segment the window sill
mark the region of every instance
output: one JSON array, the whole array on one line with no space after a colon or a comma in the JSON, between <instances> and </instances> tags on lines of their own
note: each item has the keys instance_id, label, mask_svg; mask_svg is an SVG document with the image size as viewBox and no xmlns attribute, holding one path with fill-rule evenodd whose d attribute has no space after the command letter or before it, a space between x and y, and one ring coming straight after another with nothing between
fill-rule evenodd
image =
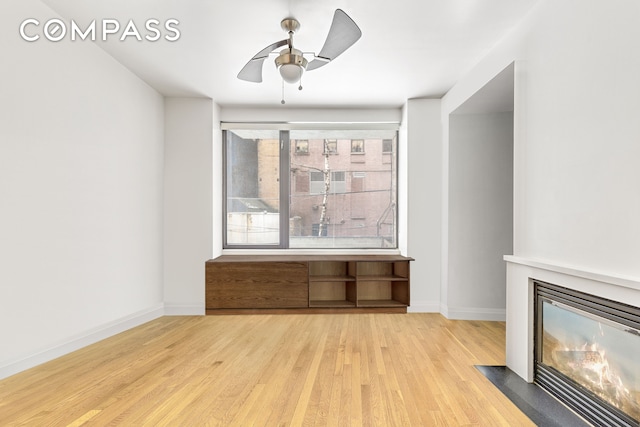
<instances>
[{"instance_id":1,"label":"window sill","mask_svg":"<svg viewBox=\"0 0 640 427\"><path fill-rule=\"evenodd\" d=\"M223 249L221 253L223 255L401 255L400 249L302 249L292 248L290 249Z\"/></svg>"}]
</instances>

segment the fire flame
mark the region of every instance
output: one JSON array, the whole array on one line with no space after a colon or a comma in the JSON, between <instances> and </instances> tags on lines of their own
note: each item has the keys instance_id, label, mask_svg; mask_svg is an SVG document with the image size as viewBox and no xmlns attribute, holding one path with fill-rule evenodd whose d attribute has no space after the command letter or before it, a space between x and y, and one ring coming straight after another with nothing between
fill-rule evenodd
<instances>
[{"instance_id":1,"label":"fire flame","mask_svg":"<svg viewBox=\"0 0 640 427\"><path fill-rule=\"evenodd\" d=\"M623 378L610 364L605 350L595 342L587 343L574 347L558 344L553 352L553 365L564 374L585 387L605 401L629 414L637 420L640 416L640 403L637 399L637 393L632 392L624 385Z\"/></svg>"}]
</instances>

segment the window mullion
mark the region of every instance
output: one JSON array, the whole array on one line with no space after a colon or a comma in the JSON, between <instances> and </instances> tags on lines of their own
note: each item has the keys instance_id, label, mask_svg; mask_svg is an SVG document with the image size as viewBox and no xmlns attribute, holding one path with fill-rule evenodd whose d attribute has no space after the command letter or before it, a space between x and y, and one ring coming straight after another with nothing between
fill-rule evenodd
<instances>
[{"instance_id":1,"label":"window mullion","mask_svg":"<svg viewBox=\"0 0 640 427\"><path fill-rule=\"evenodd\" d=\"M290 198L291 200L290 187L290 138L289 131L285 130L280 130L280 148L279 169L280 195L279 199L280 225L280 248L289 248L289 226Z\"/></svg>"}]
</instances>

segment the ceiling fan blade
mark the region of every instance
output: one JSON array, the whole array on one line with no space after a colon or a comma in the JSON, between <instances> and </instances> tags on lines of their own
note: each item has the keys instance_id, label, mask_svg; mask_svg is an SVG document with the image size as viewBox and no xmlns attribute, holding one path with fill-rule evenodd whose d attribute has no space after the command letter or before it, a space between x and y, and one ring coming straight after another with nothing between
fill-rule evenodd
<instances>
[{"instance_id":1,"label":"ceiling fan blade","mask_svg":"<svg viewBox=\"0 0 640 427\"><path fill-rule=\"evenodd\" d=\"M306 69L309 71L320 67L333 60L354 44L361 36L362 32L355 22L341 9L336 9L333 20L330 28L329 33L323 47L318 55L321 59L315 59L309 63Z\"/></svg>"},{"instance_id":2,"label":"ceiling fan blade","mask_svg":"<svg viewBox=\"0 0 640 427\"><path fill-rule=\"evenodd\" d=\"M279 47L286 45L288 42L288 38L283 40L279 41L272 44L263 49L251 58L238 74L237 77L242 80L259 83L262 82L262 68L264 61L269 55L273 51Z\"/></svg>"}]
</instances>

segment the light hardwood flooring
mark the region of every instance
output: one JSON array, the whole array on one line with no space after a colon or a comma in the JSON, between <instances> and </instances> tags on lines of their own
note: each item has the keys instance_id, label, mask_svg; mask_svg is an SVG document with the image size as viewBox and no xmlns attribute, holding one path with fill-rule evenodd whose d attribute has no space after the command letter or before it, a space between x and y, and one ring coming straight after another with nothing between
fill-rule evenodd
<instances>
[{"instance_id":1,"label":"light hardwood flooring","mask_svg":"<svg viewBox=\"0 0 640 427\"><path fill-rule=\"evenodd\" d=\"M251 315L163 317L50 362L0 381L0 426L104 426L113 425L136 426L301 426L529 426L534 425L475 368L475 364L504 365L504 322L450 321L438 314L407 314Z\"/></svg>"}]
</instances>

